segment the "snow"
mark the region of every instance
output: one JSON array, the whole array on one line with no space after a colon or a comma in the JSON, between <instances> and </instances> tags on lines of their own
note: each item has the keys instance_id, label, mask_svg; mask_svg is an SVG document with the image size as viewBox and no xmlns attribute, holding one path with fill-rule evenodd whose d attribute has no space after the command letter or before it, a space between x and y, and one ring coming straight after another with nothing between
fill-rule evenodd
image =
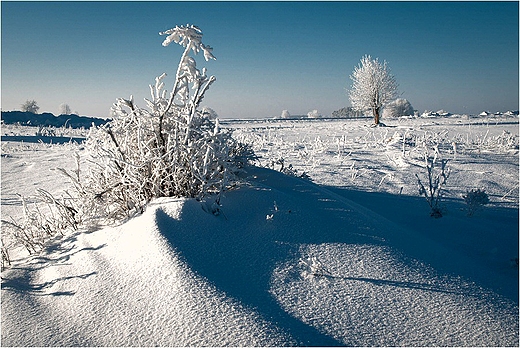
<instances>
[{"instance_id":1,"label":"snow","mask_svg":"<svg viewBox=\"0 0 520 348\"><path fill-rule=\"evenodd\" d=\"M306 171L315 182L252 166L243 173L241 186L224 194L220 216L206 213L202 204L192 199L159 199L150 204L144 213L117 226L94 228L56 238L38 255L14 254L13 265L2 271L2 346L238 346L343 345L366 346L518 346L518 220L518 118L486 122L456 119L397 119L392 127L368 128L369 120L334 120L222 122L223 126L235 128L235 136L253 140L262 165L282 157L300 173ZM31 195L38 186L55 193L66 188L66 180L51 169L58 167L73 168L73 153L83 151L80 144L21 143L17 140L2 142L2 217L20 218L20 206L15 193ZM446 212L441 219L431 219L425 199L418 196L414 172L424 176L419 146L402 140L416 134L415 140L437 138L441 154L448 158L452 170L443 207ZM472 188L485 188L492 202L469 217L461 194ZM517 139L510 145L505 130ZM453 140L457 145L457 151L446 144ZM3 127L2 136L12 130ZM14 130L23 139L21 130Z\"/></svg>"}]
</instances>

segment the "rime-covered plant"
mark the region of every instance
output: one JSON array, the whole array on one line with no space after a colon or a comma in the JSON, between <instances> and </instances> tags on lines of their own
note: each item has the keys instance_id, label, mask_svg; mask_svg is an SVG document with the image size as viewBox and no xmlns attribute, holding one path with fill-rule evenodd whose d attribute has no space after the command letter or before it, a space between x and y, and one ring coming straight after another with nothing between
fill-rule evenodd
<instances>
[{"instance_id":1,"label":"rime-covered plant","mask_svg":"<svg viewBox=\"0 0 520 348\"><path fill-rule=\"evenodd\" d=\"M321 115L318 111L318 110L314 109L316 110L313 110L309 112L308 111L307 117L310 118L320 118L321 116Z\"/></svg>"},{"instance_id":2,"label":"rime-covered plant","mask_svg":"<svg viewBox=\"0 0 520 348\"><path fill-rule=\"evenodd\" d=\"M9 262L9 256L7 244L14 242L25 247L29 253L37 252L42 249L47 241L58 234L62 235L67 231L76 230L81 221L76 209L70 201L72 197L58 199L48 192L42 189L36 189L37 196L31 199L34 201L30 203L22 196L22 209L24 217L21 221L7 220L1 219L1 225L4 239L2 239L2 263Z\"/></svg>"},{"instance_id":3,"label":"rime-covered plant","mask_svg":"<svg viewBox=\"0 0 520 348\"><path fill-rule=\"evenodd\" d=\"M410 102L406 99L402 98L398 98L390 102L385 105L382 111L382 116L386 118L405 116L409 116L414 115L414 111L413 107Z\"/></svg>"},{"instance_id":4,"label":"rime-covered plant","mask_svg":"<svg viewBox=\"0 0 520 348\"><path fill-rule=\"evenodd\" d=\"M295 169L291 163L287 167L285 164L285 160L282 156L276 160L271 160L270 165L267 167L274 170L277 170L282 173L286 175L303 179L311 180L310 176L305 172L303 172L300 174L296 168ZM279 169L275 166L280 165Z\"/></svg>"},{"instance_id":5,"label":"rime-covered plant","mask_svg":"<svg viewBox=\"0 0 520 348\"><path fill-rule=\"evenodd\" d=\"M467 205L468 215L471 216L478 210L490 202L487 194L485 190L477 189L473 189L468 191L462 196L464 200Z\"/></svg>"},{"instance_id":6,"label":"rime-covered plant","mask_svg":"<svg viewBox=\"0 0 520 348\"><path fill-rule=\"evenodd\" d=\"M426 154L425 157L425 166L427 173L428 184L425 186L417 174L416 175L420 195L424 196L430 207L431 211L430 215L435 218L439 218L442 217L442 213L440 205L444 187L450 174L450 170L446 166L448 160L444 159L440 159L440 164L439 168L435 168L438 159L436 153L433 157Z\"/></svg>"},{"instance_id":7,"label":"rime-covered plant","mask_svg":"<svg viewBox=\"0 0 520 348\"><path fill-rule=\"evenodd\" d=\"M387 62L380 63L378 58L372 59L370 55L365 55L361 60L360 64L355 68L350 78L352 81L352 86L349 92L350 101L355 110L364 111L370 110L374 118L374 124L379 126L380 120L380 112L383 106L398 96L398 85L394 77L391 73Z\"/></svg>"},{"instance_id":8,"label":"rime-covered plant","mask_svg":"<svg viewBox=\"0 0 520 348\"><path fill-rule=\"evenodd\" d=\"M327 270L323 264L314 256L304 259L300 259L299 265L303 268L302 274L303 279L304 278L325 277L332 277L331 273Z\"/></svg>"},{"instance_id":9,"label":"rime-covered plant","mask_svg":"<svg viewBox=\"0 0 520 348\"><path fill-rule=\"evenodd\" d=\"M212 48L202 43L202 32L197 26L187 25L173 28L158 34L167 36L161 45L166 46L173 42L184 47L170 93L165 90L166 73L155 78L155 84L150 85L151 99L145 99L148 109L135 105L133 98L117 100L112 109L113 120L98 128L93 128L87 139L86 147L90 154L90 165L85 179L75 180L78 188L89 203L86 208L96 212L97 216L118 219L142 211L147 202L156 197L191 197L203 199L213 196L218 206L221 192L225 190L236 169L247 162L252 153L248 147L234 141L229 131L221 129L217 120L213 120L215 114L203 109L199 111L199 106L206 92L215 80L215 76L207 76L205 67L200 71L190 53L196 54L202 51L206 61L213 59Z\"/></svg>"}]
</instances>

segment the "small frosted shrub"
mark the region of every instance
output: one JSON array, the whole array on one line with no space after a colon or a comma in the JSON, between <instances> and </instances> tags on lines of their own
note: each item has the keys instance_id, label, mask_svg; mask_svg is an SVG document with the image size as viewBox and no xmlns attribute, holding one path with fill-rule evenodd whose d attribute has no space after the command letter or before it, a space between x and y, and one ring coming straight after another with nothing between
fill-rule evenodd
<instances>
[{"instance_id":1,"label":"small frosted shrub","mask_svg":"<svg viewBox=\"0 0 520 348\"><path fill-rule=\"evenodd\" d=\"M76 154L76 170L57 169L72 182L75 194L58 199L45 190L39 189L32 205L23 198L24 218L21 222L11 220L1 220L2 232L1 247L2 267L10 263L9 251L15 244L24 246L29 253L39 252L50 238L78 228L86 223L93 225L102 221L113 222L143 212L147 203L157 197L191 197L203 201L213 214L218 215L221 193L232 185L237 172L255 158L252 148L233 139L230 131L220 127L216 113L210 108L199 109L199 105L210 86L216 79L206 74L206 69L199 70L190 52L196 54L202 51L206 61L213 59L212 48L201 43L202 32L197 26L189 25L174 28L159 34L167 36L162 46L175 42L184 47L170 94L164 88L165 73L155 79L155 84L150 86L151 99L145 99L148 109L142 108L135 104L133 98L117 100L112 109L113 119L104 125L91 128L85 144L87 167L80 166L80 157ZM40 128L39 133L43 133L44 128Z\"/></svg>"},{"instance_id":2,"label":"small frosted shrub","mask_svg":"<svg viewBox=\"0 0 520 348\"><path fill-rule=\"evenodd\" d=\"M42 189L37 189L37 195L31 198L32 204L26 198L21 197L22 203L23 219L20 221L1 219L2 235L2 265L10 264L9 250L17 245L21 245L31 254L39 251L43 249L47 241L57 235L63 235L67 231L75 231L81 222L80 217L71 197L62 198L58 199L48 192Z\"/></svg>"},{"instance_id":3,"label":"small frosted shrub","mask_svg":"<svg viewBox=\"0 0 520 348\"><path fill-rule=\"evenodd\" d=\"M171 92L164 90L166 74L156 77L154 85L150 85L151 99L145 99L148 109L139 107L132 98L117 100L112 109L113 119L105 125L92 129L87 139L86 148L89 153L91 165L86 176L78 186L89 203L89 210L96 211L99 216L117 219L142 211L149 201L157 197L189 197L204 200L212 196L218 204L221 194L227 187L235 172L252 158L252 150L246 145L237 143L231 136L231 132L219 126L218 119L214 120L215 113L208 112L208 108L199 111L199 106L207 90L216 79L206 74L206 69L199 70L191 53L197 54L202 51L206 61L213 59L212 48L202 43L202 31L196 26L188 25L174 28L161 33L167 36L162 46L175 42L184 47Z\"/></svg>"},{"instance_id":4,"label":"small frosted shrub","mask_svg":"<svg viewBox=\"0 0 520 348\"><path fill-rule=\"evenodd\" d=\"M484 190L478 189L473 189L468 191L462 196L467 206L468 215L471 216L477 211L490 202L488 196Z\"/></svg>"},{"instance_id":5,"label":"small frosted shrub","mask_svg":"<svg viewBox=\"0 0 520 348\"><path fill-rule=\"evenodd\" d=\"M303 179L310 180L311 179L309 175L305 172L299 173L297 169L293 167L292 163L287 166L285 164L285 160L283 157L276 160L271 160L271 162L269 168L272 169L276 170L286 175L295 177ZM277 166L278 165L281 167L277 168Z\"/></svg>"},{"instance_id":6,"label":"small frosted shrub","mask_svg":"<svg viewBox=\"0 0 520 348\"><path fill-rule=\"evenodd\" d=\"M311 279L317 277L332 277L331 273L327 270L325 266L315 256L311 256L306 259L301 258L299 263L302 268L301 276L305 279Z\"/></svg>"},{"instance_id":7,"label":"small frosted shrub","mask_svg":"<svg viewBox=\"0 0 520 348\"><path fill-rule=\"evenodd\" d=\"M1 265L1 266L0 270L4 270L6 267L11 265L11 261L10 250L9 246L6 243L2 237L0 240Z\"/></svg>"},{"instance_id":8,"label":"small frosted shrub","mask_svg":"<svg viewBox=\"0 0 520 348\"><path fill-rule=\"evenodd\" d=\"M432 157L425 154L425 166L427 173L428 184L425 186L417 174L415 174L419 189L419 194L425 197L431 210L430 216L437 218L442 217L442 212L440 204L443 193L443 190L449 176L450 172L446 167L448 160L444 159L440 159L440 168L435 168L437 161L437 154Z\"/></svg>"}]
</instances>

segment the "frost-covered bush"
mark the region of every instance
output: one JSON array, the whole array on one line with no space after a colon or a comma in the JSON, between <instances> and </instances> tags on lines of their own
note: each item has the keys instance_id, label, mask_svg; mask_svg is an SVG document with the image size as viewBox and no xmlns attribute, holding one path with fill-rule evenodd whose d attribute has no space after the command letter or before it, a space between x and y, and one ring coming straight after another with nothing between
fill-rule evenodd
<instances>
[{"instance_id":1,"label":"frost-covered bush","mask_svg":"<svg viewBox=\"0 0 520 348\"><path fill-rule=\"evenodd\" d=\"M36 252L42 249L47 241L56 235L60 234L62 235L68 230L76 230L79 226L81 217L71 201L72 197L58 199L48 192L42 189L37 189L36 196L32 198L32 203L22 196L23 220L19 221L4 219L1 220L2 233L2 264L9 263L9 243L12 247L16 244L21 245L30 253Z\"/></svg>"},{"instance_id":2,"label":"frost-covered bush","mask_svg":"<svg viewBox=\"0 0 520 348\"><path fill-rule=\"evenodd\" d=\"M40 125L35 133L36 136L44 136L53 137L57 135L56 133L56 129L55 127L45 126Z\"/></svg>"},{"instance_id":3,"label":"frost-covered bush","mask_svg":"<svg viewBox=\"0 0 520 348\"><path fill-rule=\"evenodd\" d=\"M285 159L282 157L275 160L271 160L271 164L267 167L274 170L277 170L286 175L304 179L310 180L310 176L305 172L299 173L297 169L293 167L292 163L287 166L285 164ZM278 164L281 167L277 167Z\"/></svg>"},{"instance_id":4,"label":"frost-covered bush","mask_svg":"<svg viewBox=\"0 0 520 348\"><path fill-rule=\"evenodd\" d=\"M444 187L450 174L450 170L446 166L448 160L444 159L440 159L440 164L439 168L434 168L438 162L437 152L434 156L425 155L425 166L427 173L428 186L425 186L417 174L415 174L419 189L419 194L425 197L426 200L431 209L430 215L435 218L439 218L442 217L442 213L440 203L442 196Z\"/></svg>"},{"instance_id":5,"label":"frost-covered bush","mask_svg":"<svg viewBox=\"0 0 520 348\"><path fill-rule=\"evenodd\" d=\"M414 110L410 102L406 99L402 98L399 98L393 101L392 101L385 105L382 112L382 116L385 118L393 118L403 116L410 116L414 115Z\"/></svg>"},{"instance_id":6,"label":"frost-covered bush","mask_svg":"<svg viewBox=\"0 0 520 348\"><path fill-rule=\"evenodd\" d=\"M309 112L308 111L307 117L310 118L320 118L323 116L317 111L319 110L313 110Z\"/></svg>"},{"instance_id":7,"label":"frost-covered bush","mask_svg":"<svg viewBox=\"0 0 520 348\"><path fill-rule=\"evenodd\" d=\"M290 118L291 116L288 110L283 110L281 114L280 118L285 119Z\"/></svg>"},{"instance_id":8,"label":"frost-covered bush","mask_svg":"<svg viewBox=\"0 0 520 348\"><path fill-rule=\"evenodd\" d=\"M175 42L184 47L170 94L164 89L166 74L156 77L155 84L150 86L151 99L145 99L148 109L137 106L132 97L128 99L119 98L112 108L113 120L104 125L92 128L85 145L89 158L90 165L83 178L70 175L84 201L83 209L93 213L98 217L117 219L142 211L149 201L157 197L190 197L207 200L211 195L218 205L221 192L225 190L237 169L253 157L250 147L237 143L231 136L231 132L221 128L217 120L213 120L216 114L209 108L199 110L199 104L216 77L206 75L206 69L198 70L195 59L189 54L202 52L206 61L213 59L212 48L202 43L202 32L197 26L185 25L159 33L166 36L163 47Z\"/></svg>"},{"instance_id":9,"label":"frost-covered bush","mask_svg":"<svg viewBox=\"0 0 520 348\"><path fill-rule=\"evenodd\" d=\"M468 191L462 196L467 206L468 214L471 217L476 211L480 209L485 205L489 203L489 198L485 190L477 189L473 189Z\"/></svg>"},{"instance_id":10,"label":"frost-covered bush","mask_svg":"<svg viewBox=\"0 0 520 348\"><path fill-rule=\"evenodd\" d=\"M184 47L170 94L164 88L165 73L155 79L155 84L151 86L151 99L146 101L148 108L144 109L134 103L133 98L117 100L113 107L113 119L104 125L91 128L85 144L87 166L76 155L76 170L57 169L73 183L75 194L66 193L65 198L55 198L51 193L40 189L30 204L23 197L24 217L23 221L2 220L1 256L3 266L10 263L9 250L15 245L23 245L30 254L41 250L49 239L58 234L77 229L85 223L95 224L104 220L108 222L121 219L143 211L146 204L155 197L190 197L208 201L204 206L210 207L212 213L217 214L219 210L221 193L231 184L235 173L255 157L251 146L235 141L231 136L231 132L220 128L216 113L210 108L199 109L199 105L215 77L207 75L205 69L199 70L194 59L190 54L202 51L206 60L214 59L212 48L203 44L201 30L193 24L174 28L159 34L167 36L162 46L175 42Z\"/></svg>"},{"instance_id":11,"label":"frost-covered bush","mask_svg":"<svg viewBox=\"0 0 520 348\"><path fill-rule=\"evenodd\" d=\"M504 130L501 134L494 136L489 136L489 129L485 133L481 134L475 134L471 140L467 140L465 145L471 150L475 150L479 153L486 151L495 152L507 152L511 150L518 150L519 146L519 138L517 134L513 134L509 132Z\"/></svg>"},{"instance_id":12,"label":"frost-covered bush","mask_svg":"<svg viewBox=\"0 0 520 348\"><path fill-rule=\"evenodd\" d=\"M333 278L332 274L328 271L324 265L315 256L311 256L306 259L300 258L299 264L302 269L301 274L303 279L312 279L316 277L328 277Z\"/></svg>"}]
</instances>

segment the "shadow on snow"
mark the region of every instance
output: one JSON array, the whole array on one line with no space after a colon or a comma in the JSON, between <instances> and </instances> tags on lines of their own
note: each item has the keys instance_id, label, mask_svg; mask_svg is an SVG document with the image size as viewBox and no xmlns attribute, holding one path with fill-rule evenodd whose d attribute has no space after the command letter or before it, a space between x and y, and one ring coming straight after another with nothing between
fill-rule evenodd
<instances>
[{"instance_id":1,"label":"shadow on snow","mask_svg":"<svg viewBox=\"0 0 520 348\"><path fill-rule=\"evenodd\" d=\"M408 256L410 251L414 251L411 256L419 259L423 256L435 266L444 266L434 262L446 257L450 250L441 252L432 259L428 255L438 253L438 247L426 244L435 242L422 235L411 237L406 231L399 235L406 227L400 226L348 199L341 189L335 191L315 185L307 181L288 177L275 171L261 168L250 168L248 175L249 187L227 192L222 202L222 214L215 217L204 212L199 203L193 200L186 201L179 219L172 218L162 208L156 211L156 222L159 229L194 272L207 279L219 289L258 311L267 319L271 320L301 341L303 345L329 346L342 344L292 316L283 310L270 291L273 271L279 265L298 258L301 246L312 244L335 243L383 246L390 244L391 249L396 249L396 257L403 260L402 251ZM389 279L375 279L345 275L338 279L368 283L378 286L388 286L410 289L458 294L464 296L478 296L482 294L474 286L464 287L453 287L448 283L430 284ZM369 206L374 205L374 210L385 209L367 193L357 192L354 198ZM415 198L395 197L383 193L383 200L401 199L407 202L401 209L406 209L406 204L416 207L419 203ZM421 219L423 224L436 223L430 218L427 209ZM458 267L440 268L449 274ZM519 301L510 291L504 291L514 300ZM457 256L453 256L450 262L458 263ZM421 199L420 204L427 208L427 203ZM415 208L415 212L423 210Z\"/></svg>"}]
</instances>

